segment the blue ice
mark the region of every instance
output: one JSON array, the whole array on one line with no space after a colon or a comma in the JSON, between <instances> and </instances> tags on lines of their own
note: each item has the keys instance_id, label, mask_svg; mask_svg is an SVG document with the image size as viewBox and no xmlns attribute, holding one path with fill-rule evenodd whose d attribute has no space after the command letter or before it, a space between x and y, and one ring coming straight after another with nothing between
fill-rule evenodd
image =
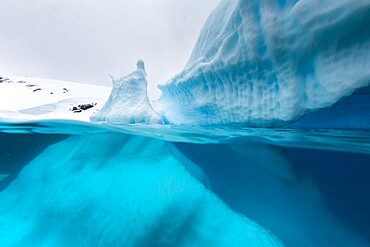
<instances>
[{"instance_id":1,"label":"blue ice","mask_svg":"<svg viewBox=\"0 0 370 247\"><path fill-rule=\"evenodd\" d=\"M190 161L184 161L184 156L174 156L166 142L144 137L112 133L75 136L49 147L26 166L9 186L0 193L0 232L1 246L106 246L245 246L282 246L281 242L271 232L255 222L235 212L206 188L202 182L200 167L196 173L197 180L186 168Z\"/></svg>"},{"instance_id":2,"label":"blue ice","mask_svg":"<svg viewBox=\"0 0 370 247\"><path fill-rule=\"evenodd\" d=\"M320 108L328 107L362 87L369 85L370 79L370 1L364 0L357 1L345 0L335 1L323 0L276 1L270 0L253 1L241 0L223 0L209 17L202 30L188 63L182 72L172 78L160 88L163 92L161 98L155 103L158 109L172 124L209 125L276 126L280 126L295 121L304 115Z\"/></svg>"}]
</instances>

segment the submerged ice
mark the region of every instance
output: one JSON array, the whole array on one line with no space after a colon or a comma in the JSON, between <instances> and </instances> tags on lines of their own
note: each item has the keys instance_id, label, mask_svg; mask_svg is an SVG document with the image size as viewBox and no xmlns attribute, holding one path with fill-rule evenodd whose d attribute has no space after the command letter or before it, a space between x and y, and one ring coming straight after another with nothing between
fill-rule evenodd
<instances>
[{"instance_id":1,"label":"submerged ice","mask_svg":"<svg viewBox=\"0 0 370 247\"><path fill-rule=\"evenodd\" d=\"M144 137L126 135L115 133L75 136L49 147L25 167L19 174L16 180L0 193L0 232L1 246L113 246L258 246L262 247L273 246L282 246L279 240L270 232L253 221L233 211L188 172L184 165L184 156L174 156L166 142Z\"/></svg>"},{"instance_id":2,"label":"submerged ice","mask_svg":"<svg viewBox=\"0 0 370 247\"><path fill-rule=\"evenodd\" d=\"M233 209L254 220L271 230L275 234L288 246L313 247L319 247L334 246L338 247L357 246L368 246L369 242L347 225L342 220L328 204L328 198L323 195L322 189L312 175L312 165L314 159L308 159L311 165L304 167L302 162L301 151L277 147L257 142L246 142L242 143L210 145L201 144L177 143L176 146L190 159L201 167L207 176L209 187L224 201ZM327 184L333 183L328 179L336 176L341 183L346 179L341 178L335 170L339 169L341 161L337 161L338 167L334 165L332 170L321 167L329 164L320 164L321 169L325 169L330 175L321 174ZM339 202L338 204L345 204L346 200L342 198ZM359 160L351 163L359 166ZM357 186L353 184L353 191L357 190ZM366 222L361 226L366 228ZM350 194L342 196L348 198ZM348 200L353 204L352 198ZM351 205L353 210L356 205ZM320 158L321 162L326 158ZM340 191L336 188L331 190ZM307 151L311 153L318 154L311 151Z\"/></svg>"},{"instance_id":3,"label":"submerged ice","mask_svg":"<svg viewBox=\"0 0 370 247\"><path fill-rule=\"evenodd\" d=\"M358 89L370 83L370 2L366 0L354 1L349 0L331 1L306 0L292 1L275 1L265 0L257 1L235 0L224 0L210 16L202 30L191 56L183 72L175 76L160 88L163 92L161 98L155 103L156 107L171 123L178 124L204 125L211 124L236 124L262 126L273 126L295 120L306 113L316 109L329 106Z\"/></svg>"},{"instance_id":4,"label":"submerged ice","mask_svg":"<svg viewBox=\"0 0 370 247\"><path fill-rule=\"evenodd\" d=\"M335 188L330 193L344 193L335 201L324 195L309 167L300 164L302 153L268 145L251 138L242 142L211 144L170 143L149 137L111 132L89 133L79 133L49 147L36 156L30 154L31 161L17 174L10 170L4 171L14 177L11 182L0 188L0 242L3 247L44 246L216 246L289 246L316 247L335 246L342 247L352 246L361 247L369 246L368 235L359 235L369 230L355 231L350 221L343 221L342 215L332 209L327 200L337 204L356 203L351 200L357 197ZM354 185L349 191L364 190L358 204L365 205L356 217L366 219L358 226L363 228L367 226L369 200L363 198L368 190L367 182L361 187L355 184L343 183L343 177L337 177L337 181L342 187ZM319 162L318 168L325 171L321 175L326 184L332 184L333 177L337 176L338 163L328 168L324 158L316 154ZM346 171L343 176L361 171L357 169L358 161L351 159L353 173ZM19 155L23 148L14 148L13 155ZM67 129L70 123L62 123L60 129ZM363 163L366 168L369 157L365 157ZM348 208L356 210L362 206L355 205ZM32 134L26 138L38 138ZM366 170L363 179L367 181ZM33 126L34 131L42 130ZM94 129L93 125L87 127Z\"/></svg>"}]
</instances>

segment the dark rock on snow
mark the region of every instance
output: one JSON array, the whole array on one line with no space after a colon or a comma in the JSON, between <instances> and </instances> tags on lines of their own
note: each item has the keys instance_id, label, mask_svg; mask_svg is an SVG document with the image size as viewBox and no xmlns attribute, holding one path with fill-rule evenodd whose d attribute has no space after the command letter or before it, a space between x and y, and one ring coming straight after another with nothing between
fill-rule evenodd
<instances>
[{"instance_id":1,"label":"dark rock on snow","mask_svg":"<svg viewBox=\"0 0 370 247\"><path fill-rule=\"evenodd\" d=\"M90 104L81 104L77 106L74 106L68 110L75 112L73 113L78 113L88 109L92 108L98 104L96 103L92 103Z\"/></svg>"}]
</instances>

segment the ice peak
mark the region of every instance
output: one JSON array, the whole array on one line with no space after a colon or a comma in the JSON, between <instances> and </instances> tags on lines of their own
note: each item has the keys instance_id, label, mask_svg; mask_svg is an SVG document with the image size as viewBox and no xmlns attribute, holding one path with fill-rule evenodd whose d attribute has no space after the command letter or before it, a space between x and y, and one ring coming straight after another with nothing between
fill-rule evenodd
<instances>
[{"instance_id":1,"label":"ice peak","mask_svg":"<svg viewBox=\"0 0 370 247\"><path fill-rule=\"evenodd\" d=\"M91 122L104 122L125 124L142 123L163 123L162 119L153 109L147 94L147 87L148 83L146 78L145 65L143 61L139 60L137 63L137 69L131 73L118 79L114 79L112 91L110 96L103 108L95 115L91 117Z\"/></svg>"},{"instance_id":2,"label":"ice peak","mask_svg":"<svg viewBox=\"0 0 370 247\"><path fill-rule=\"evenodd\" d=\"M146 73L145 68L145 64L143 60L139 59L136 64L137 68L137 70L141 70Z\"/></svg>"}]
</instances>

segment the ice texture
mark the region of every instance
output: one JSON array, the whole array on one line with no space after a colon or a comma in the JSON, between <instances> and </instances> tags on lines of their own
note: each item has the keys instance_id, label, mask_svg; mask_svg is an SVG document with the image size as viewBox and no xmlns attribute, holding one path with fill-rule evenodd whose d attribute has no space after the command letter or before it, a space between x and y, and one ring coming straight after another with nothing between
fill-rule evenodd
<instances>
[{"instance_id":1,"label":"ice texture","mask_svg":"<svg viewBox=\"0 0 370 247\"><path fill-rule=\"evenodd\" d=\"M147 89L148 83L146 78L145 63L140 59L137 63L137 69L128 75L118 79L113 79L113 87L109 98L102 109L95 115L90 118L92 122L118 123L122 124L123 123L162 123L161 117L153 110L147 94Z\"/></svg>"},{"instance_id":2,"label":"ice texture","mask_svg":"<svg viewBox=\"0 0 370 247\"><path fill-rule=\"evenodd\" d=\"M2 247L48 246L149 246L252 246L269 247L282 245L273 234L253 221L233 211L188 172L182 162L184 158L173 156L166 142L146 137L126 135L111 132L106 134L77 135L49 147L25 167L8 187L0 193L0 238Z\"/></svg>"},{"instance_id":3,"label":"ice texture","mask_svg":"<svg viewBox=\"0 0 370 247\"><path fill-rule=\"evenodd\" d=\"M317 109L330 106L343 97L351 94L357 89L370 84L370 0L340 0L336 1L320 0L279 1L271 0L252 1L244 0L223 0L209 17L204 26L189 60L183 71L168 81L166 85L160 87L163 93L160 99L155 103L156 107L171 123L197 125L220 124L237 124L255 126L274 126L295 120L307 113Z\"/></svg>"}]
</instances>

